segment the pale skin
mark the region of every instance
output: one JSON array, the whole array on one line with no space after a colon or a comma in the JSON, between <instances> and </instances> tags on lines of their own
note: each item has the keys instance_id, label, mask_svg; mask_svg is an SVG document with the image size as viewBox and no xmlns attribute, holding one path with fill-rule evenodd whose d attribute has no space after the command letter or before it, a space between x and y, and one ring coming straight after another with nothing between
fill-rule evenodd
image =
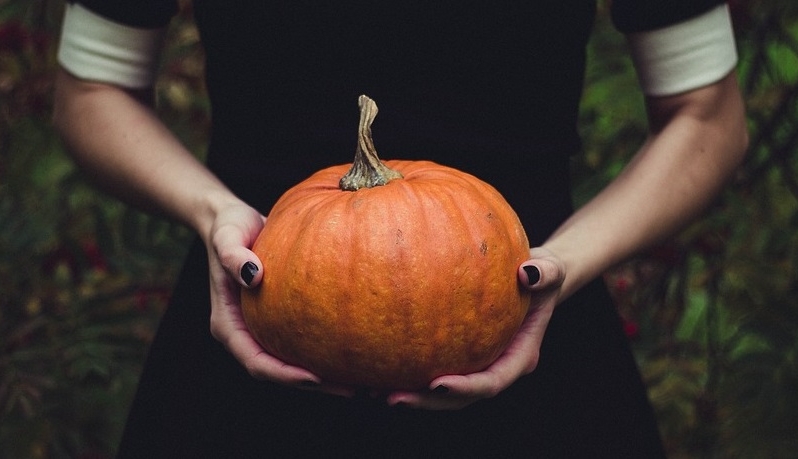
<instances>
[{"instance_id":1,"label":"pale skin","mask_svg":"<svg viewBox=\"0 0 798 459\"><path fill-rule=\"evenodd\" d=\"M442 376L431 382L427 391L389 393L386 403L424 409L459 409L479 400L496 395L536 367L543 337L554 308L571 294L614 265L674 234L704 211L741 163L747 146L744 106L733 71L720 81L683 94L646 99L651 135L619 177L572 216L540 247L530 249L530 259L517 269L520 285L528 286L528 276L522 267L534 264L540 271L540 281L528 288L533 292L531 312L506 352L486 370L475 374ZM289 365L266 353L253 339L243 323L239 301L240 288L256 286L262 278L263 266L249 248L265 222L262 214L237 197L182 145L148 108L148 91L132 91L106 84L81 80L62 70L57 74L54 121L77 162L107 191L136 206L168 216L195 230L209 250L211 302L210 331L253 377L303 389L352 397L354 389L329 383L305 369ZM239 272L246 262L253 262L259 269L247 287ZM433 391L441 385L448 389Z\"/></svg>"}]
</instances>

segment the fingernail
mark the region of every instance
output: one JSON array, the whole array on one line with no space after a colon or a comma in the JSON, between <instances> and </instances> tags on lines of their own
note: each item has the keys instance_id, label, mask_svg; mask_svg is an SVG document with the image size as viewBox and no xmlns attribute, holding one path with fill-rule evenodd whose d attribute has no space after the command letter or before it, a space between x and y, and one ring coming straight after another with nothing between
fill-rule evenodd
<instances>
[{"instance_id":1,"label":"fingernail","mask_svg":"<svg viewBox=\"0 0 798 459\"><path fill-rule=\"evenodd\" d=\"M302 380L304 381L300 382L300 387L307 388L315 388L321 385L317 382L312 380Z\"/></svg>"},{"instance_id":2,"label":"fingernail","mask_svg":"<svg viewBox=\"0 0 798 459\"><path fill-rule=\"evenodd\" d=\"M446 394L449 392L449 388L447 386L443 385L439 385L433 389L432 393L440 395Z\"/></svg>"},{"instance_id":3,"label":"fingernail","mask_svg":"<svg viewBox=\"0 0 798 459\"><path fill-rule=\"evenodd\" d=\"M258 271L258 268L253 262L249 261L242 266L240 273L243 280L247 285L250 285Z\"/></svg>"},{"instance_id":4,"label":"fingernail","mask_svg":"<svg viewBox=\"0 0 798 459\"><path fill-rule=\"evenodd\" d=\"M539 270L536 266L532 265L528 265L523 267L524 271L527 273L529 286L533 286L539 282L541 276Z\"/></svg>"}]
</instances>

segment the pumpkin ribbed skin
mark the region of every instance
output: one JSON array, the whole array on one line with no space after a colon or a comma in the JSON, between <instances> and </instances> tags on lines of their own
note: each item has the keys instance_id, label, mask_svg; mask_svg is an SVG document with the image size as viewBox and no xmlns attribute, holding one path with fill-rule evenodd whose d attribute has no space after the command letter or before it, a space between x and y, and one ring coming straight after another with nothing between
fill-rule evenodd
<instances>
[{"instance_id":1,"label":"pumpkin ribbed skin","mask_svg":"<svg viewBox=\"0 0 798 459\"><path fill-rule=\"evenodd\" d=\"M242 291L242 309L247 326L266 351L289 363L304 367L328 381L382 389L420 389L441 374L466 374L484 369L500 355L520 326L529 308L529 294L517 284L517 267L528 258L528 241L516 214L494 188L469 174L428 161L385 161L387 166L405 176L384 185L342 192L338 182L351 166L343 165L321 170L285 193L272 208L264 228L252 248L264 265L263 280L258 288Z\"/></svg>"}]
</instances>

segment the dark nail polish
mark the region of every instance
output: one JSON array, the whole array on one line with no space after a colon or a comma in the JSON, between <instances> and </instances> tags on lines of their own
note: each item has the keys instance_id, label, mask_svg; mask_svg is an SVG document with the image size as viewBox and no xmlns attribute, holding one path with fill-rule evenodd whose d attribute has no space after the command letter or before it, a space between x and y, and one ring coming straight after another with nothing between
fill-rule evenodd
<instances>
[{"instance_id":1,"label":"dark nail polish","mask_svg":"<svg viewBox=\"0 0 798 459\"><path fill-rule=\"evenodd\" d=\"M528 282L530 286L532 286L538 283L541 277L539 269L535 266L531 265L523 266L524 271L528 274Z\"/></svg>"},{"instance_id":2,"label":"dark nail polish","mask_svg":"<svg viewBox=\"0 0 798 459\"><path fill-rule=\"evenodd\" d=\"M240 273L242 278L247 285L250 285L258 271L258 267L252 262L248 261L242 267Z\"/></svg>"},{"instance_id":3,"label":"dark nail polish","mask_svg":"<svg viewBox=\"0 0 798 459\"><path fill-rule=\"evenodd\" d=\"M440 395L446 394L449 392L449 388L443 385L439 385L432 390L432 393Z\"/></svg>"},{"instance_id":4,"label":"dark nail polish","mask_svg":"<svg viewBox=\"0 0 798 459\"><path fill-rule=\"evenodd\" d=\"M300 383L300 387L307 388L309 389L318 387L321 385L317 382L312 380L305 380Z\"/></svg>"}]
</instances>

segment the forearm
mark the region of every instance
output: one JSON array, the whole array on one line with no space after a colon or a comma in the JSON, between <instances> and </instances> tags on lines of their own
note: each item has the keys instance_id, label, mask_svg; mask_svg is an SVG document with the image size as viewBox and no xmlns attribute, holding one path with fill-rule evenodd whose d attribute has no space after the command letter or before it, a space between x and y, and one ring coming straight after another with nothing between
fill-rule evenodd
<instances>
[{"instance_id":1,"label":"forearm","mask_svg":"<svg viewBox=\"0 0 798 459\"><path fill-rule=\"evenodd\" d=\"M716 84L682 95L648 101L652 132L649 138L618 178L565 222L543 245L565 262L567 275L560 298L565 297L615 264L672 235L698 216L713 200L742 160L747 144L743 104L740 99L735 78L732 74Z\"/></svg>"},{"instance_id":2,"label":"forearm","mask_svg":"<svg viewBox=\"0 0 798 459\"><path fill-rule=\"evenodd\" d=\"M184 223L202 234L208 234L214 214L227 203L236 199L220 181L180 143L147 106L139 101L136 94L111 86L81 81L62 70L57 77L55 100L54 122L76 161L98 184L110 193L138 207L163 214Z\"/></svg>"}]
</instances>

